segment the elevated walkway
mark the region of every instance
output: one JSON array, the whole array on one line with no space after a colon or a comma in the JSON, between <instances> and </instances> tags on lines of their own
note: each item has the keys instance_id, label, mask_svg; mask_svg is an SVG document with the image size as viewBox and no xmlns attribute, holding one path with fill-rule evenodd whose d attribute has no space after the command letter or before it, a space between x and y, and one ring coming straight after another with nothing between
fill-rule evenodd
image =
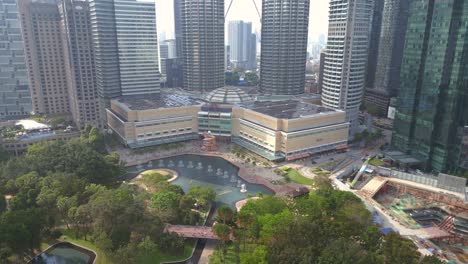
<instances>
[{"instance_id":1,"label":"elevated walkway","mask_svg":"<svg viewBox=\"0 0 468 264\"><path fill-rule=\"evenodd\" d=\"M175 233L182 237L187 238L193 238L212 239L217 240L219 239L213 232L211 227L203 226L198 226L178 225L168 225L164 230L165 233Z\"/></svg>"}]
</instances>

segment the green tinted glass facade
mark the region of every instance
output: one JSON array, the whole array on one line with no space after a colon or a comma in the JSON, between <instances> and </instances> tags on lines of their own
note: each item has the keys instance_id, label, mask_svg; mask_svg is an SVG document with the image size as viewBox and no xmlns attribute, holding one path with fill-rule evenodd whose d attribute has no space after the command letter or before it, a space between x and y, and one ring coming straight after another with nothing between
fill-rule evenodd
<instances>
[{"instance_id":1,"label":"green tinted glass facade","mask_svg":"<svg viewBox=\"0 0 468 264\"><path fill-rule=\"evenodd\" d=\"M424 162L426 170L444 171L454 169L457 164L460 151L460 143L467 117L468 63L468 0L411 0L410 5L409 17L403 61L401 68L401 88L399 96L394 127L393 146Z\"/></svg>"}]
</instances>

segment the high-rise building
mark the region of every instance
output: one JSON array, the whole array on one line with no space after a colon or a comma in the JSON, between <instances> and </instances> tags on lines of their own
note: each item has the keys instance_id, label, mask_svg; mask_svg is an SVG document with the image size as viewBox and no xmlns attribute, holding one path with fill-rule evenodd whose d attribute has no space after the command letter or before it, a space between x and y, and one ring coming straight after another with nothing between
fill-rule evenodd
<instances>
[{"instance_id":1,"label":"high-rise building","mask_svg":"<svg viewBox=\"0 0 468 264\"><path fill-rule=\"evenodd\" d=\"M307 46L308 32L309 12L310 0L264 0L262 6L262 17L260 82L260 91L265 94L280 95L294 95L304 93L305 83L305 73Z\"/></svg>"},{"instance_id":2,"label":"high-rise building","mask_svg":"<svg viewBox=\"0 0 468 264\"><path fill-rule=\"evenodd\" d=\"M384 114L386 113L390 102L390 98L396 96L398 92L400 84L400 68L402 61L405 38L408 16L408 10L409 0L386 0L384 5L380 38L378 48L377 62L375 70L375 74L373 86L367 87L366 94L366 105L373 104Z\"/></svg>"},{"instance_id":3,"label":"high-rise building","mask_svg":"<svg viewBox=\"0 0 468 264\"><path fill-rule=\"evenodd\" d=\"M114 0L114 6L118 52L120 75L121 96L134 95L139 95L158 94L160 91L160 75L158 61L158 46L156 24L156 17L155 4L154 0L145 1L129 0Z\"/></svg>"},{"instance_id":4,"label":"high-rise building","mask_svg":"<svg viewBox=\"0 0 468 264\"><path fill-rule=\"evenodd\" d=\"M232 64L234 68L244 68L248 70L255 69L256 65L255 61L256 59L254 55L256 52L256 36L252 32L252 23L238 20L236 21L230 21L228 27L228 43L230 47L230 59ZM254 46L252 42L255 42Z\"/></svg>"},{"instance_id":5,"label":"high-rise building","mask_svg":"<svg viewBox=\"0 0 468 264\"><path fill-rule=\"evenodd\" d=\"M89 0L95 56L97 86L101 101L101 110L105 118L105 108L110 106L110 99L121 96L136 95L158 94L160 90L160 79L155 9L155 3L151 0L146 1L128 0Z\"/></svg>"},{"instance_id":6,"label":"high-rise building","mask_svg":"<svg viewBox=\"0 0 468 264\"><path fill-rule=\"evenodd\" d=\"M369 47L367 63L366 78L366 82L365 87L373 87L374 85L376 68L378 63L377 58L378 55L381 32L382 25L383 25L382 20L384 5L384 0L374 0L374 5L371 20L371 28L369 40Z\"/></svg>"},{"instance_id":7,"label":"high-rise building","mask_svg":"<svg viewBox=\"0 0 468 264\"><path fill-rule=\"evenodd\" d=\"M181 58L170 58L165 60L166 76L166 81L165 86L168 87L172 88L177 87L182 87L183 83L183 63Z\"/></svg>"},{"instance_id":8,"label":"high-rise building","mask_svg":"<svg viewBox=\"0 0 468 264\"><path fill-rule=\"evenodd\" d=\"M455 170L458 165L461 150L464 127L467 123L468 115L468 82L467 78L468 72L468 0L411 0L409 6L409 13L405 47L403 53L403 62L401 68L401 79L396 112L392 145L402 151L421 161L425 169L439 171Z\"/></svg>"},{"instance_id":9,"label":"high-rise building","mask_svg":"<svg viewBox=\"0 0 468 264\"><path fill-rule=\"evenodd\" d=\"M325 63L325 51L322 51L320 54L319 74L318 83L318 93L322 93L323 83L323 79Z\"/></svg>"},{"instance_id":10,"label":"high-rise building","mask_svg":"<svg viewBox=\"0 0 468 264\"><path fill-rule=\"evenodd\" d=\"M248 64L246 68L249 70L254 71L256 71L257 67L257 37L255 33L252 33L250 37L250 40L248 54Z\"/></svg>"},{"instance_id":11,"label":"high-rise building","mask_svg":"<svg viewBox=\"0 0 468 264\"><path fill-rule=\"evenodd\" d=\"M164 42L167 44L168 48L168 58L177 58L177 44L175 39L169 39Z\"/></svg>"},{"instance_id":12,"label":"high-rise building","mask_svg":"<svg viewBox=\"0 0 468 264\"><path fill-rule=\"evenodd\" d=\"M65 62L64 66L67 79L68 92L71 114L77 126L83 128L87 125L91 125L99 128L103 126L101 122L99 104L99 98L96 83L94 56L89 8L89 2L81 0L61 0L59 6L59 12L61 19L61 33Z\"/></svg>"},{"instance_id":13,"label":"high-rise building","mask_svg":"<svg viewBox=\"0 0 468 264\"><path fill-rule=\"evenodd\" d=\"M347 115L347 119L350 123L350 131L351 135L355 134L359 125L358 120L362 94L365 83L366 62L368 55L371 16L373 5L373 0L358 0L352 1L330 1L330 10L328 36L323 77L322 96L322 104L329 107L346 110Z\"/></svg>"},{"instance_id":14,"label":"high-rise building","mask_svg":"<svg viewBox=\"0 0 468 264\"><path fill-rule=\"evenodd\" d=\"M21 18L22 33L25 47L25 51L32 101L33 112L37 114L66 114L70 113L70 105L68 93L68 86L65 63L65 46L62 42L61 19L58 6L56 0L44 0L40 2L28 0L19 1L18 6Z\"/></svg>"},{"instance_id":15,"label":"high-rise building","mask_svg":"<svg viewBox=\"0 0 468 264\"><path fill-rule=\"evenodd\" d=\"M169 57L169 45L165 42L163 42L159 44L159 53L160 65L161 73L162 75L166 75L166 71L165 62Z\"/></svg>"},{"instance_id":16,"label":"high-rise building","mask_svg":"<svg viewBox=\"0 0 468 264\"><path fill-rule=\"evenodd\" d=\"M16 0L0 0L0 33L1 31L0 43L0 119L10 119L28 115L30 114L32 110L27 71L25 61L23 41L21 33L20 21L17 4Z\"/></svg>"},{"instance_id":17,"label":"high-rise building","mask_svg":"<svg viewBox=\"0 0 468 264\"><path fill-rule=\"evenodd\" d=\"M173 0L174 16L174 26L177 51L177 53L176 57L180 58L183 57L182 42L182 28L181 7L181 1L183 0Z\"/></svg>"},{"instance_id":18,"label":"high-rise building","mask_svg":"<svg viewBox=\"0 0 468 264\"><path fill-rule=\"evenodd\" d=\"M224 20L224 0L205 0L201 1L185 0L181 0L180 5L182 28L183 55L184 65L184 88L190 90L204 92L213 90L224 86Z\"/></svg>"}]
</instances>

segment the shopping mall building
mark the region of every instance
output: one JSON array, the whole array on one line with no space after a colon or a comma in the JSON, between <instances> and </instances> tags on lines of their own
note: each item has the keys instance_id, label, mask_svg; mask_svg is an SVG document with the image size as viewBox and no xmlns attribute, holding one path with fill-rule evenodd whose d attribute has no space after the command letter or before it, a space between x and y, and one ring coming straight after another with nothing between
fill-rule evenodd
<instances>
[{"instance_id":1,"label":"shopping mall building","mask_svg":"<svg viewBox=\"0 0 468 264\"><path fill-rule=\"evenodd\" d=\"M162 94L157 97L131 98L120 98L111 101L111 105L107 112L108 125L122 140L129 148L137 148L168 143L200 139L208 132L223 140L232 142L272 161L290 160L306 157L312 154L328 151L339 150L347 147L349 123L345 119L345 112L308 103L301 100L291 99L276 101L256 101L241 89L232 87L225 87L213 91L203 98L194 98L190 96L171 93Z\"/></svg>"}]
</instances>

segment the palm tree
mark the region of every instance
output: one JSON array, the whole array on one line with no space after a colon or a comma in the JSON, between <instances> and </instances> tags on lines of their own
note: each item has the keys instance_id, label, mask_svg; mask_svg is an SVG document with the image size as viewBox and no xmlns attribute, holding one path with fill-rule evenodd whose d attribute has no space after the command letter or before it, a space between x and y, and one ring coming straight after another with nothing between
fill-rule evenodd
<instances>
[{"instance_id":1,"label":"palm tree","mask_svg":"<svg viewBox=\"0 0 468 264\"><path fill-rule=\"evenodd\" d=\"M243 234L242 235L244 247L244 251L245 250L246 244L246 229L251 226L254 222L255 220L255 216L249 212L243 211L241 210L237 215L237 223L236 221L237 226L241 229Z\"/></svg>"},{"instance_id":2,"label":"palm tree","mask_svg":"<svg viewBox=\"0 0 468 264\"><path fill-rule=\"evenodd\" d=\"M224 224L228 224L231 223L234 215L234 211L228 206L224 205L220 207L216 211L218 219Z\"/></svg>"},{"instance_id":3,"label":"palm tree","mask_svg":"<svg viewBox=\"0 0 468 264\"><path fill-rule=\"evenodd\" d=\"M213 232L221 241L222 255L223 263L225 263L226 253L227 253L226 246L227 242L230 241L231 229L228 225L220 223L216 223L212 228Z\"/></svg>"}]
</instances>

